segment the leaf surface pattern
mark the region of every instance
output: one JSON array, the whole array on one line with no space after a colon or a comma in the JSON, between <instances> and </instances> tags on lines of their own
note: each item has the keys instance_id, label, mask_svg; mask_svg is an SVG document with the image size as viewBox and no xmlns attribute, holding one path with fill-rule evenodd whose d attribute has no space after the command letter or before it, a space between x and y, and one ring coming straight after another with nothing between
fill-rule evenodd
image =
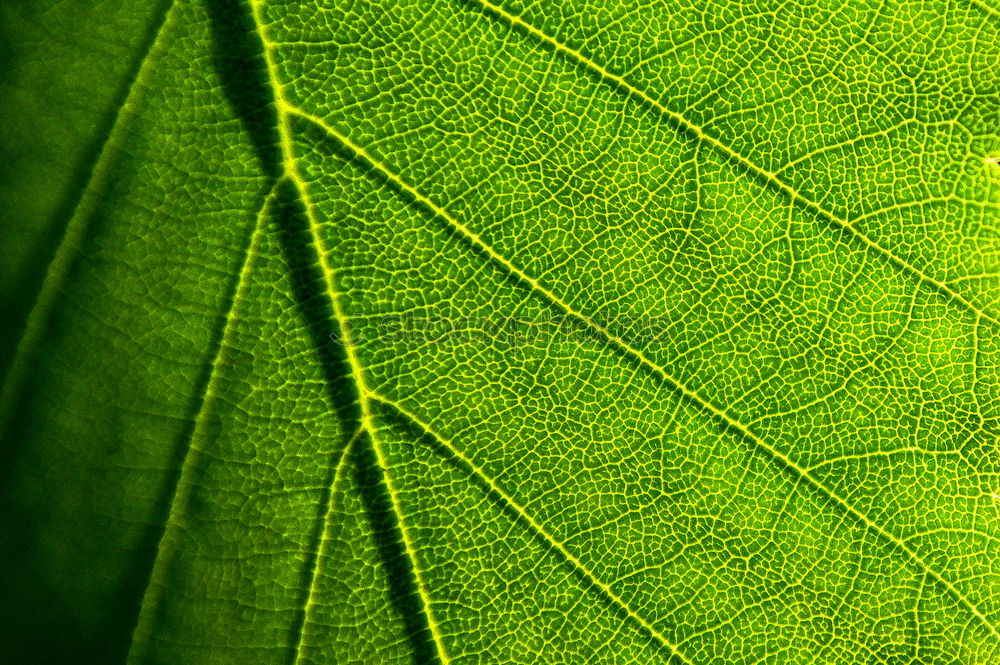
<instances>
[{"instance_id":1,"label":"leaf surface pattern","mask_svg":"<svg viewBox=\"0 0 1000 665\"><path fill-rule=\"evenodd\" d=\"M28 663L75 655L96 662L357 662L988 663L1000 652L1000 456L996 221L1000 37L994 9L977 2L715 2L708 6L580 0L564 4L514 1L269 3L262 0L176 0L135 25L150 37L79 195L4 384L3 526L19 537L1 553L43 585L3 584L28 610L4 629ZM408 320L464 325L476 336L386 334L386 324ZM65 636L27 647L47 614ZM497 334L496 324L524 324L536 334Z\"/></svg>"}]
</instances>

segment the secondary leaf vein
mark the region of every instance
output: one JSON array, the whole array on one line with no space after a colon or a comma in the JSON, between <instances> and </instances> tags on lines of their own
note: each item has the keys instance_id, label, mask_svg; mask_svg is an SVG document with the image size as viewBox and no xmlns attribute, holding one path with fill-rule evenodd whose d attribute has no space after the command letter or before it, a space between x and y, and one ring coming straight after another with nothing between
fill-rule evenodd
<instances>
[{"instance_id":1,"label":"secondary leaf vein","mask_svg":"<svg viewBox=\"0 0 1000 665\"><path fill-rule=\"evenodd\" d=\"M436 440L467 467L488 486L490 490L494 493L553 548L627 614L632 619L642 626L653 638L667 648L684 663L692 665L692 661L679 650L678 646L659 631L595 574L577 557L573 554L550 532L528 512L492 478L470 458L449 440L401 404L376 392L372 392L369 397L392 408Z\"/></svg>"},{"instance_id":2,"label":"secondary leaf vein","mask_svg":"<svg viewBox=\"0 0 1000 665\"><path fill-rule=\"evenodd\" d=\"M96 185L111 179L112 155L119 146L129 121L134 115L138 107L137 95L141 93L151 65L159 54L164 36L168 31L176 15L176 2L171 0L162 13L145 52L137 62L134 73L106 137L82 189L51 260L17 346L0 393L0 423L9 423L35 354L51 315L54 302L70 272L77 251L89 226L87 222L100 199L95 190Z\"/></svg>"},{"instance_id":3,"label":"secondary leaf vein","mask_svg":"<svg viewBox=\"0 0 1000 665\"><path fill-rule=\"evenodd\" d=\"M932 287L938 292L978 316L1000 327L1000 320L979 308L948 284L933 277L878 243L860 230L849 220L842 217L801 192L774 173L759 165L708 133L681 114L669 108L649 94L631 84L624 78L612 72L572 47L568 46L500 6L487 0L475 0L485 9L516 27L523 30L550 47L593 72L606 81L653 108L671 121L680 129L709 145L723 155L739 164L766 183L802 206L847 231L854 237L884 257L900 269Z\"/></svg>"},{"instance_id":4,"label":"secondary leaf vein","mask_svg":"<svg viewBox=\"0 0 1000 665\"><path fill-rule=\"evenodd\" d=\"M155 551L151 573L141 600L139 616L133 634L127 659L128 663L142 662L143 655L140 650L146 646L154 631L157 612L167 583L165 578L175 543L174 539L178 522L182 519L194 487L189 478L200 458L201 450L198 443L208 423L206 419L219 392L220 369L225 363L228 349L232 343L232 333L236 310L246 295L254 257L259 251L268 215L277 198L282 182L279 178L272 185L258 213L236 282L231 302L223 320L223 330L212 360L205 389L198 406L193 426L186 440L179 473L173 487L166 520Z\"/></svg>"}]
</instances>

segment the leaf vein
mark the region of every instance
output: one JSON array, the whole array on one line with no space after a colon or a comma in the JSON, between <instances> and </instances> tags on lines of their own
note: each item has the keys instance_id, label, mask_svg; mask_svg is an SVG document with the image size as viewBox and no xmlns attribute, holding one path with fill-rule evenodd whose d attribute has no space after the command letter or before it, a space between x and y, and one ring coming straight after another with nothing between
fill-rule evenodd
<instances>
[{"instance_id":1,"label":"leaf vein","mask_svg":"<svg viewBox=\"0 0 1000 665\"><path fill-rule=\"evenodd\" d=\"M89 216L99 201L94 189L97 184L107 181L111 176L109 158L119 145L121 138L138 106L136 96L141 93L148 70L157 55L175 15L176 0L170 0L154 25L151 38L143 55L138 61L107 135L97 153L96 160L90 167L90 172L70 215L48 267L0 390L0 423L9 423L35 354L51 315L54 302L70 272L75 254L88 228ZM0 440L4 433L0 425Z\"/></svg>"},{"instance_id":2,"label":"leaf vein","mask_svg":"<svg viewBox=\"0 0 1000 665\"><path fill-rule=\"evenodd\" d=\"M153 625L166 583L164 579L172 550L176 528L183 515L193 489L188 477L199 461L201 450L198 443L207 424L206 418L217 396L220 378L219 370L226 359L226 351L230 346L236 310L245 296L254 257L258 254L265 227L265 221L277 197L283 180L277 179L272 185L259 211L248 243L229 307L224 316L222 333L214 353L204 391L199 402L193 425L186 439L179 472L173 486L167 516L154 554L151 572L141 599L139 615L133 633L126 662L133 663L142 661L140 650L147 644L153 633Z\"/></svg>"},{"instance_id":3,"label":"leaf vein","mask_svg":"<svg viewBox=\"0 0 1000 665\"><path fill-rule=\"evenodd\" d=\"M341 451L337 462L323 514L319 544L310 569L307 574L308 586L304 607L301 613L300 622L296 629L297 636L294 648L294 658L293 665L299 665L302 661L306 628L311 617L312 610L315 606L315 598L317 593L318 573L329 542L329 528L336 509L336 499L339 487L346 472L353 447L358 439L365 431L362 427L358 427Z\"/></svg>"},{"instance_id":4,"label":"leaf vein","mask_svg":"<svg viewBox=\"0 0 1000 665\"><path fill-rule=\"evenodd\" d=\"M449 665L450 661L444 646L442 635L431 608L432 603L416 552L416 548L405 521L397 489L390 473L387 456L377 434L371 411L370 392L366 386L362 365L353 339L337 285L335 271L331 264L307 183L299 170L289 118L294 107L287 101L273 54L278 46L268 37L264 13L263 0L249 0L254 25L263 46L265 68L276 106L278 130L284 172L293 184L303 206L313 247L316 252L333 315L340 329L341 338L352 380L358 392L361 413L360 426L367 432L381 472L383 482L398 523L402 544L411 564L421 608L426 617L430 633L442 665Z\"/></svg>"}]
</instances>

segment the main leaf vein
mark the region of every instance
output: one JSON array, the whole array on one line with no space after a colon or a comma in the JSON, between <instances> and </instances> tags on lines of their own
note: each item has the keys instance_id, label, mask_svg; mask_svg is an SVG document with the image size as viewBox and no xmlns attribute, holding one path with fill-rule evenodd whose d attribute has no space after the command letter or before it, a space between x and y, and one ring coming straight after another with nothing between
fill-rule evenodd
<instances>
[{"instance_id":1,"label":"main leaf vein","mask_svg":"<svg viewBox=\"0 0 1000 665\"><path fill-rule=\"evenodd\" d=\"M409 558L422 610L425 614L438 657L443 665L450 663L440 630L433 614L431 600L417 554L415 544L405 521L398 492L391 475L387 456L378 436L371 410L370 392L366 386L363 369L352 336L333 269L306 181L299 170L289 118L294 108L286 99L273 54L276 47L267 34L263 0L249 0L254 25L263 46L265 64L269 83L273 91L277 114L278 129L284 172L293 184L303 206L311 240L321 271L331 310L339 328L352 380L358 393L361 413L360 425L368 434L391 505L396 517L404 550Z\"/></svg>"}]
</instances>

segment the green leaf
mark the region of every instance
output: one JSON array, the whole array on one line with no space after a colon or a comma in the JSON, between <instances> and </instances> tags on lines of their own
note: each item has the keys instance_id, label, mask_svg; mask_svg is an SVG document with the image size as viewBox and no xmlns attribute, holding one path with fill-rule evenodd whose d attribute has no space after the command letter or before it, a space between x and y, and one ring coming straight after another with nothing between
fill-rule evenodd
<instances>
[{"instance_id":1,"label":"green leaf","mask_svg":"<svg viewBox=\"0 0 1000 665\"><path fill-rule=\"evenodd\" d=\"M16 663L757 663L997 663L1000 653L1000 11L979 0L624 3L615 0L438 2L205 0L60 4L23 0L0 7L7 49L0 142L5 159L0 232L11 256L0 272L5 378L0 406L0 650Z\"/></svg>"}]
</instances>

